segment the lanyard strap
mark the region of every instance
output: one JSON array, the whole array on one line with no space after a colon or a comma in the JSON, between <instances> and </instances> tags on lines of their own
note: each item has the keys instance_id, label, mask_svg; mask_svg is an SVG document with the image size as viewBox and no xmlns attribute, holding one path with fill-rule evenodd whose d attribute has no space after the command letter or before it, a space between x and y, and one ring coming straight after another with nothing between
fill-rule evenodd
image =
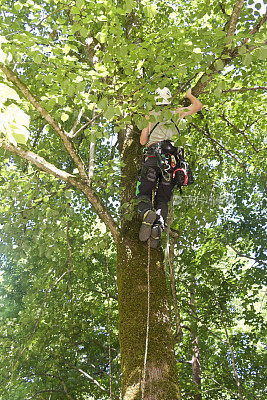
<instances>
[{"instance_id":1,"label":"lanyard strap","mask_svg":"<svg viewBox=\"0 0 267 400\"><path fill-rule=\"evenodd\" d=\"M159 123L158 121L149 133L147 140L148 142L152 133L159 124ZM169 120L174 123L175 127L177 130L180 136L180 131L177 125L173 119Z\"/></svg>"}]
</instances>

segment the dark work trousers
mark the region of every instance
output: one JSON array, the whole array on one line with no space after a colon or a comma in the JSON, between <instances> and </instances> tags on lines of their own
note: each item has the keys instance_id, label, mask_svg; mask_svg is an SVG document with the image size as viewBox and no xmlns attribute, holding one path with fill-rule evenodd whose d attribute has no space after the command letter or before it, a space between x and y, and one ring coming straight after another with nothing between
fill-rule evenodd
<instances>
[{"instance_id":1,"label":"dark work trousers","mask_svg":"<svg viewBox=\"0 0 267 400\"><path fill-rule=\"evenodd\" d=\"M157 186L157 188L154 200L154 207L158 215L162 216L165 224L167 218L168 212L168 203L172 196L175 185L170 181L167 181L163 176L161 171L157 164L156 158L153 156L147 156L142 168L141 173L139 179L137 183L137 188L136 193L139 200L138 207L140 213L142 217L146 211L153 208L152 201L152 192Z\"/></svg>"}]
</instances>

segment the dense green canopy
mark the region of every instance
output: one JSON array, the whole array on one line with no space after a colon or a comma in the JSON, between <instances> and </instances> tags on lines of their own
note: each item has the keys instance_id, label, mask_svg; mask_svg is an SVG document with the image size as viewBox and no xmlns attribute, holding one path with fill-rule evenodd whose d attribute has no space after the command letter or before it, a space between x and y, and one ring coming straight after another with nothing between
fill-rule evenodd
<instances>
[{"instance_id":1,"label":"dense green canopy","mask_svg":"<svg viewBox=\"0 0 267 400\"><path fill-rule=\"evenodd\" d=\"M266 45L264 36L265 10L260 2L237 0L223 1L79 0L65 2L57 0L1 1L0 44L0 271L0 344L0 400L42 399L47 400L110 399L110 381L108 315L109 307L111 346L111 384L114 399L120 399L120 352L118 336L118 322L116 266L116 244L121 226L134 217L136 201L131 192L141 160L132 159L126 166L124 155L131 146L140 146L120 140L133 126L138 132L146 126L145 114L154 107L154 92L158 86L170 88L174 98L164 117L168 119L172 108L184 103L183 96L189 86L204 105L202 112L180 123L181 135L174 138L176 145L183 145L195 178L195 184L174 195L171 222L163 240L167 281L171 288L173 278L169 264L173 264L177 291L173 298L173 330L176 340L175 351L183 400L262 399L264 387L264 362L265 236L265 127L264 80ZM194 366L192 358L199 361L201 373ZM107 268L109 284L109 302L107 295ZM128 186L123 184L126 170Z\"/></svg>"}]
</instances>

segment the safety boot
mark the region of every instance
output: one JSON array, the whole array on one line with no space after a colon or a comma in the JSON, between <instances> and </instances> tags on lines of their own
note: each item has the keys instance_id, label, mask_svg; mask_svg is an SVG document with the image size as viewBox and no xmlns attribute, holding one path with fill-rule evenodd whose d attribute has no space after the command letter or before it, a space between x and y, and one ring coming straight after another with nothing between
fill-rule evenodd
<instances>
[{"instance_id":1,"label":"safety boot","mask_svg":"<svg viewBox=\"0 0 267 400\"><path fill-rule=\"evenodd\" d=\"M149 238L151 234L151 230L154 222L155 221L157 216L155 211L151 210L147 210L144 214L142 224L139 233L139 237L140 241L147 241Z\"/></svg>"},{"instance_id":2,"label":"safety boot","mask_svg":"<svg viewBox=\"0 0 267 400\"><path fill-rule=\"evenodd\" d=\"M158 224L154 224L151 230L150 241L150 247L154 249L157 249L155 248L159 247L161 240L161 235L162 229L160 225Z\"/></svg>"}]
</instances>

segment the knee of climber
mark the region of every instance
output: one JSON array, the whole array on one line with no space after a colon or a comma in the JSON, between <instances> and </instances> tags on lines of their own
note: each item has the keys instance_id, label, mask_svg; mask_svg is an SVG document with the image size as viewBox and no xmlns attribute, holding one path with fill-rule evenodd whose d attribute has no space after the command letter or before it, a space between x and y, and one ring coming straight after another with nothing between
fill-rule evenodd
<instances>
[{"instance_id":1,"label":"knee of climber","mask_svg":"<svg viewBox=\"0 0 267 400\"><path fill-rule=\"evenodd\" d=\"M157 179L156 172L152 167L144 166L141 171L141 172L136 188L136 194L138 197L146 195L147 196L151 197L152 191L155 188Z\"/></svg>"},{"instance_id":2,"label":"knee of climber","mask_svg":"<svg viewBox=\"0 0 267 400\"><path fill-rule=\"evenodd\" d=\"M144 195L138 195L138 211L141 218L142 218L146 211L152 209L152 202L150 196Z\"/></svg>"},{"instance_id":3,"label":"knee of climber","mask_svg":"<svg viewBox=\"0 0 267 400\"><path fill-rule=\"evenodd\" d=\"M144 174L144 178L149 182L155 183L156 181L156 172L154 168L150 167L149 167L145 170Z\"/></svg>"}]
</instances>

